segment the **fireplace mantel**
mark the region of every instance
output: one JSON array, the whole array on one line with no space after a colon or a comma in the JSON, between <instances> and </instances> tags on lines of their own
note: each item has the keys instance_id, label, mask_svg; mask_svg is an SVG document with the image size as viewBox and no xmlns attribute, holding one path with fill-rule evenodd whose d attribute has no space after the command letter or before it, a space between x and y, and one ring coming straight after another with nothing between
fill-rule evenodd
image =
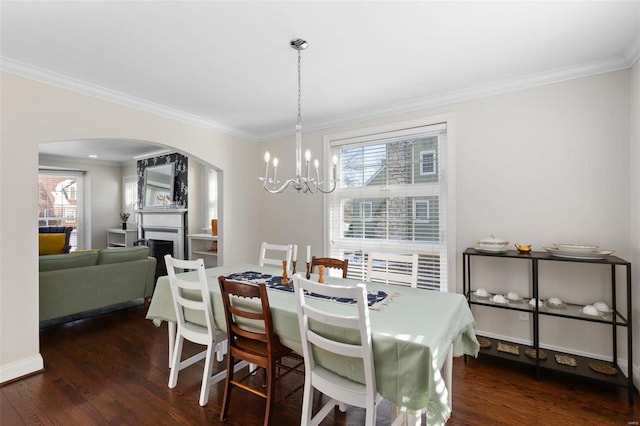
<instances>
[{"instance_id":1,"label":"fireplace mantel","mask_svg":"<svg viewBox=\"0 0 640 426\"><path fill-rule=\"evenodd\" d=\"M157 208L147 208L136 211L140 216L139 225L139 234L145 239L173 241L173 254L175 258L184 259L185 251L185 238L186 232L185 215L189 209L183 208L168 208L159 207Z\"/></svg>"}]
</instances>

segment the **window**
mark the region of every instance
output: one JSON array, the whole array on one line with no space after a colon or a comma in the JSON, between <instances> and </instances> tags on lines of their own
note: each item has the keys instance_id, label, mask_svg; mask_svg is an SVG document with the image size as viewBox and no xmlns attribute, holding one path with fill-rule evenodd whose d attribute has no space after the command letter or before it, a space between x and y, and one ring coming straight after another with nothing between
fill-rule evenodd
<instances>
[{"instance_id":1,"label":"window","mask_svg":"<svg viewBox=\"0 0 640 426\"><path fill-rule=\"evenodd\" d=\"M449 192L447 175L447 123L417 126L413 123L400 123L395 128L367 129L345 135L333 135L325 138L330 152L327 158L337 155L339 184L338 188L327 196L327 244L330 256L349 258L349 277L365 280L368 252L419 253L419 274L418 283L420 287L447 291L449 274L449 242L447 212Z\"/></svg>"},{"instance_id":2,"label":"window","mask_svg":"<svg viewBox=\"0 0 640 426\"><path fill-rule=\"evenodd\" d=\"M216 219L218 218L218 179L217 170L209 166L206 167L207 173L207 196L208 202L206 206L207 210L206 214L207 220Z\"/></svg>"},{"instance_id":3,"label":"window","mask_svg":"<svg viewBox=\"0 0 640 426\"><path fill-rule=\"evenodd\" d=\"M429 200L414 199L413 206L413 215L414 223L418 224L421 223L429 223L429 218L430 214L429 209Z\"/></svg>"},{"instance_id":4,"label":"window","mask_svg":"<svg viewBox=\"0 0 640 426\"><path fill-rule=\"evenodd\" d=\"M138 216L135 212L138 198L138 181L137 176L128 176L123 179L124 192L123 190L123 206L122 211L130 214L129 221L133 223L138 223Z\"/></svg>"},{"instance_id":5,"label":"window","mask_svg":"<svg viewBox=\"0 0 640 426\"><path fill-rule=\"evenodd\" d=\"M84 173L80 172L40 169L39 174L39 197L38 204L39 212L38 216L39 226L70 226L74 228L71 234L70 243L72 251L82 247L82 227L82 217L83 207L81 194Z\"/></svg>"},{"instance_id":6,"label":"window","mask_svg":"<svg viewBox=\"0 0 640 426\"><path fill-rule=\"evenodd\" d=\"M436 165L435 150L429 150L427 151L420 151L420 175L425 176L430 175L434 175L436 172Z\"/></svg>"}]
</instances>

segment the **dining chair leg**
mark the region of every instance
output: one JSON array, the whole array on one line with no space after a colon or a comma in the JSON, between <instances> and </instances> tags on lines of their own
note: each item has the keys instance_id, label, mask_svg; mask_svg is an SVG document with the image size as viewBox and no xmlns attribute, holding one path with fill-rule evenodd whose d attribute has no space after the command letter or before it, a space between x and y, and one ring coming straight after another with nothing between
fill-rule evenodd
<instances>
[{"instance_id":1,"label":"dining chair leg","mask_svg":"<svg viewBox=\"0 0 640 426\"><path fill-rule=\"evenodd\" d=\"M373 404L374 405L366 408L365 419L365 425L368 426L375 426L376 422L376 406L377 405Z\"/></svg>"},{"instance_id":2,"label":"dining chair leg","mask_svg":"<svg viewBox=\"0 0 640 426\"><path fill-rule=\"evenodd\" d=\"M305 378L304 386L302 408L301 421L301 425L305 426L311 424L313 403L314 389L311 385L309 380Z\"/></svg>"},{"instance_id":3,"label":"dining chair leg","mask_svg":"<svg viewBox=\"0 0 640 426\"><path fill-rule=\"evenodd\" d=\"M267 378L266 401L266 405L264 421L264 426L269 426L271 414L273 402L273 396L275 377L275 365L271 365L271 366L265 369Z\"/></svg>"},{"instance_id":4,"label":"dining chair leg","mask_svg":"<svg viewBox=\"0 0 640 426\"><path fill-rule=\"evenodd\" d=\"M220 418L222 422L226 421L228 417L228 412L232 386L233 386L232 382L234 374L235 361L233 357L229 352L227 355L227 372L226 376L222 408Z\"/></svg>"},{"instance_id":5,"label":"dining chair leg","mask_svg":"<svg viewBox=\"0 0 640 426\"><path fill-rule=\"evenodd\" d=\"M168 387L172 389L176 387L177 383L178 375L180 368L180 360L183 344L184 338L180 335L175 339L175 343L173 348L169 381Z\"/></svg>"},{"instance_id":6,"label":"dining chair leg","mask_svg":"<svg viewBox=\"0 0 640 426\"><path fill-rule=\"evenodd\" d=\"M167 323L168 337L168 350L169 368L171 368L173 357L173 349L175 345L176 329L176 323L172 321L168 321Z\"/></svg>"},{"instance_id":7,"label":"dining chair leg","mask_svg":"<svg viewBox=\"0 0 640 426\"><path fill-rule=\"evenodd\" d=\"M202 383L199 402L200 406L204 406L207 405L209 397L209 393L211 385L212 376L213 368L214 363L213 360L214 351L217 346L212 343L207 346L207 352L205 360L205 365L202 379Z\"/></svg>"}]
</instances>

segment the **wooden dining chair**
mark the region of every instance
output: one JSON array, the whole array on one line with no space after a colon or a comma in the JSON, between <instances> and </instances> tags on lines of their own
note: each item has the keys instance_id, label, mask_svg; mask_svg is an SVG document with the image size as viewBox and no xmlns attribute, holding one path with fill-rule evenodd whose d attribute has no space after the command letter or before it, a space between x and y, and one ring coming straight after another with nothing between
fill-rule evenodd
<instances>
[{"instance_id":1,"label":"wooden dining chair","mask_svg":"<svg viewBox=\"0 0 640 426\"><path fill-rule=\"evenodd\" d=\"M211 385L223 379L226 374L224 370L212 377L214 350L217 354L217 360L222 361L227 337L225 332L218 330L215 326L208 284L205 272L204 261L200 259L190 261L175 259L169 254L164 257L168 275L173 303L175 310L177 327L175 341L171 354L170 372L168 388L176 388L179 371L205 358L205 361L199 403L202 407L207 404ZM184 339L206 346L205 350L184 360L181 360ZM197 271L197 280L189 280L175 274L176 268L192 271ZM201 325L190 320L195 315L204 316L206 325Z\"/></svg>"},{"instance_id":2,"label":"wooden dining chair","mask_svg":"<svg viewBox=\"0 0 640 426\"><path fill-rule=\"evenodd\" d=\"M269 424L272 410L276 372L282 365L282 358L293 352L281 343L279 337L274 333L269 302L265 283L257 284L227 280L223 275L218 278L222 297L229 340L227 358L227 369L229 373L226 380L221 414L220 418L223 422L227 420L232 388L238 387L266 399L266 406L264 420L265 426ZM239 380L235 380L232 367L237 360L242 360L266 370L266 393L243 383L244 379L252 375L252 371ZM291 368L285 367L290 372Z\"/></svg>"},{"instance_id":3,"label":"wooden dining chair","mask_svg":"<svg viewBox=\"0 0 640 426\"><path fill-rule=\"evenodd\" d=\"M314 273L315 267L321 265L326 268L339 269L342 271L342 278L347 278L348 268L348 259L342 260L334 258L327 258L329 257L322 258L318 258L313 255L311 262L311 273Z\"/></svg>"},{"instance_id":4,"label":"wooden dining chair","mask_svg":"<svg viewBox=\"0 0 640 426\"><path fill-rule=\"evenodd\" d=\"M418 268L418 254L399 254L374 252L368 254L367 272L366 279L369 282L382 282L388 284L409 284L412 288L417 288Z\"/></svg>"},{"instance_id":5,"label":"wooden dining chair","mask_svg":"<svg viewBox=\"0 0 640 426\"><path fill-rule=\"evenodd\" d=\"M266 242L262 242L261 245L259 261L259 266L274 266L281 269L283 260L287 260L287 272L292 272L292 265L291 263L292 259L293 245L291 244L284 245L272 244ZM274 256L278 254L276 258L267 256Z\"/></svg>"},{"instance_id":6,"label":"wooden dining chair","mask_svg":"<svg viewBox=\"0 0 640 426\"><path fill-rule=\"evenodd\" d=\"M382 399L381 395L377 392L366 287L363 283L352 286L340 286L314 283L298 273L293 278L301 339L305 364L305 377L301 425L318 425L336 405L348 404L365 409L365 425L370 426L375 425L377 406ZM331 370L329 366L321 366L317 361L315 348L361 361L365 380L364 384L350 380ZM332 297L354 299L357 304L348 306L353 309L349 315L336 314L334 309L322 309L327 305L319 303L310 305L303 291ZM329 401L312 417L312 412L315 389L329 397ZM345 342L345 330L353 330L354 341ZM331 329L339 329L338 333L330 334ZM314 325L313 330L310 325L312 320Z\"/></svg>"}]
</instances>

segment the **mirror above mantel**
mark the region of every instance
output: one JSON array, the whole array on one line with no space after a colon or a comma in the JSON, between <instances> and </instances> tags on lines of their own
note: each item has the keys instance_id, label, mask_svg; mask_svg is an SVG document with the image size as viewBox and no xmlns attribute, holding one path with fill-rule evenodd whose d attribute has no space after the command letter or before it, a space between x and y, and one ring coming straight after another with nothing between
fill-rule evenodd
<instances>
[{"instance_id":1,"label":"mirror above mantel","mask_svg":"<svg viewBox=\"0 0 640 426\"><path fill-rule=\"evenodd\" d=\"M178 152L164 155L138 160L137 165L138 189L136 202L138 210L145 209L187 208L188 200L188 158Z\"/></svg>"},{"instance_id":2,"label":"mirror above mantel","mask_svg":"<svg viewBox=\"0 0 640 426\"><path fill-rule=\"evenodd\" d=\"M144 184L144 208L151 208L165 206L174 206L174 191L175 169L174 163L168 163L170 164L148 167L145 169Z\"/></svg>"}]
</instances>

